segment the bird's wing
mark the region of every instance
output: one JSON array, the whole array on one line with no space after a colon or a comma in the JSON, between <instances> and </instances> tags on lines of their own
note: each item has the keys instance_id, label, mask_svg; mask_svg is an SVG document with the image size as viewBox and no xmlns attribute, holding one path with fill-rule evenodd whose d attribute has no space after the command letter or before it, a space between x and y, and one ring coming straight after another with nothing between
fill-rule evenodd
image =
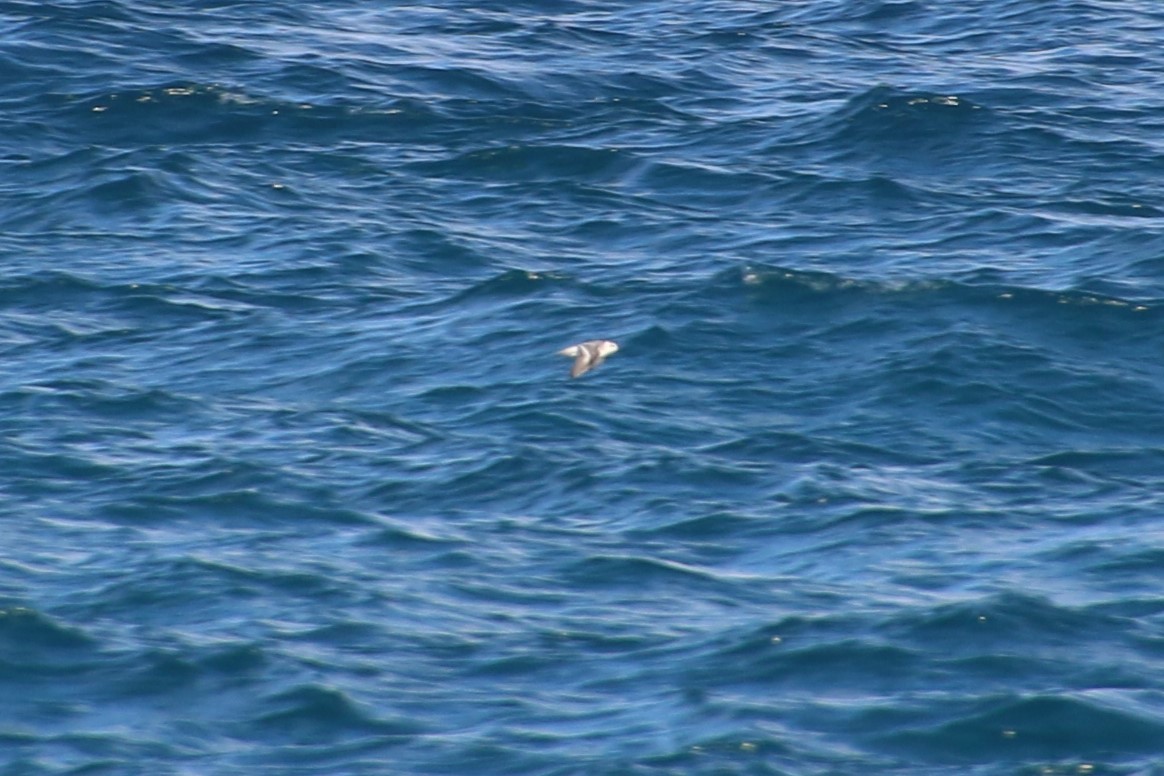
<instances>
[{"instance_id":1,"label":"bird's wing","mask_svg":"<svg viewBox=\"0 0 1164 776\"><path fill-rule=\"evenodd\" d=\"M571 377L576 378L588 371L595 365L592 361L591 356L585 348L580 348L571 370Z\"/></svg>"}]
</instances>

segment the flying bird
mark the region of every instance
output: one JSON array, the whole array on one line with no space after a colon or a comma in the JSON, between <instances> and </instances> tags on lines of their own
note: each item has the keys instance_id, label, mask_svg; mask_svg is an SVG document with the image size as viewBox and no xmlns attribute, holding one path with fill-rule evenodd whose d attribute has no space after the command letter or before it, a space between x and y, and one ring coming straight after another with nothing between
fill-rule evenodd
<instances>
[{"instance_id":1,"label":"flying bird","mask_svg":"<svg viewBox=\"0 0 1164 776\"><path fill-rule=\"evenodd\" d=\"M557 354L575 358L571 371L571 377L575 379L603 363L606 357L618 351L619 347L613 340L590 340L565 348Z\"/></svg>"}]
</instances>

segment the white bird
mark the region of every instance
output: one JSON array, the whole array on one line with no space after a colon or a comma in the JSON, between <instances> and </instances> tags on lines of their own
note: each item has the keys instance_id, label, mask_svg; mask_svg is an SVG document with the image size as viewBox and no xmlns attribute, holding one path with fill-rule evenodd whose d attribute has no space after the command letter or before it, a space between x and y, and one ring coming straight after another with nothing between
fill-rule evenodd
<instances>
[{"instance_id":1,"label":"white bird","mask_svg":"<svg viewBox=\"0 0 1164 776\"><path fill-rule=\"evenodd\" d=\"M571 371L571 377L576 378L584 374L588 371L600 365L606 357L618 351L620 347L612 340L591 340L567 347L557 353L561 355L575 358Z\"/></svg>"}]
</instances>

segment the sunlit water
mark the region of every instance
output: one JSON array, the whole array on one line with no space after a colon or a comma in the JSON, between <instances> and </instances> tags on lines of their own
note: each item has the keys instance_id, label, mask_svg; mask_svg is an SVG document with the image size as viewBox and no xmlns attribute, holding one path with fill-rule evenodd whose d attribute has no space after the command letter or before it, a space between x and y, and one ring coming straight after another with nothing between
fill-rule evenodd
<instances>
[{"instance_id":1,"label":"sunlit water","mask_svg":"<svg viewBox=\"0 0 1164 776\"><path fill-rule=\"evenodd\" d=\"M0 2L0 508L0 774L849 774L1164 774L1164 412L1164 66L1164 9L1138 2L640 2L187 4L106 2ZM577 381L558 349L601 336L622 350Z\"/></svg>"}]
</instances>

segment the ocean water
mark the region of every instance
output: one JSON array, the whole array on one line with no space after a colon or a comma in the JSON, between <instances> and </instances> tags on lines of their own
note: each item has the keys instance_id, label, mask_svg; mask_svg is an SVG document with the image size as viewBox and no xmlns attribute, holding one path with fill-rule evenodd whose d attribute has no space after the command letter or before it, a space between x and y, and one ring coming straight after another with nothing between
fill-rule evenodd
<instances>
[{"instance_id":1,"label":"ocean water","mask_svg":"<svg viewBox=\"0 0 1164 776\"><path fill-rule=\"evenodd\" d=\"M446 2L442 3L83 0L4 0L0 13L0 774L474 774L520 775L781 774L1164 774L1164 5L1144 0L902 0ZM576 381L557 349L594 337L616 339L622 350Z\"/></svg>"}]
</instances>

